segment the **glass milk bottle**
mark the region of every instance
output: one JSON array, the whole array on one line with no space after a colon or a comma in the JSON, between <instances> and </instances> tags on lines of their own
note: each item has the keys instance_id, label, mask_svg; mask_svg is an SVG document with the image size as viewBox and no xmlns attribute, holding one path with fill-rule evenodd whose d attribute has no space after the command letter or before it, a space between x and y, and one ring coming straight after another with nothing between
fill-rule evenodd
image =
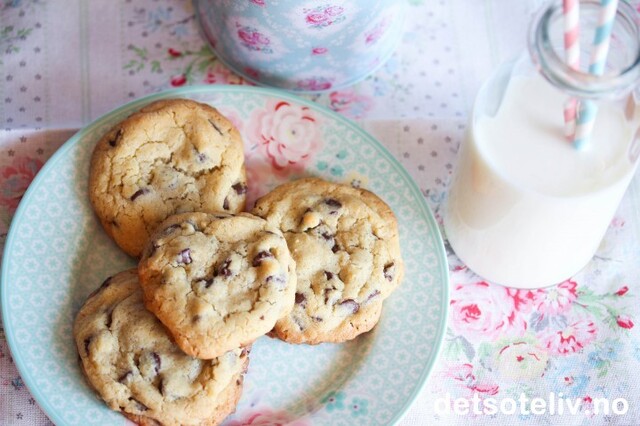
<instances>
[{"instance_id":1,"label":"glass milk bottle","mask_svg":"<svg viewBox=\"0 0 640 426\"><path fill-rule=\"evenodd\" d=\"M550 5L535 18L529 34L529 54L524 54L516 61L502 65L479 91L451 185L444 217L445 231L453 250L469 268L487 280L512 287L533 288L557 284L579 272L593 257L635 171L640 151L640 92L637 85L640 75L640 34L635 10L625 2L620 2L613 30L606 69L601 77L574 70L564 63L563 16L560 1ZM569 97L592 101L598 108L590 140L579 150L565 137L563 107ZM582 69L587 69L599 8L599 1L581 1Z\"/></svg>"}]
</instances>

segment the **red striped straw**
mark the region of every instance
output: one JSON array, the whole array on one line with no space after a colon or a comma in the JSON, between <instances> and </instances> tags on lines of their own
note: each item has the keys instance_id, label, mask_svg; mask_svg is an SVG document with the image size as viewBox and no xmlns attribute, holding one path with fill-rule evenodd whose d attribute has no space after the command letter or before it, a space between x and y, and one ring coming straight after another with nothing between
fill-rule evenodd
<instances>
[{"instance_id":1,"label":"red striped straw","mask_svg":"<svg viewBox=\"0 0 640 426\"><path fill-rule=\"evenodd\" d=\"M579 19L579 0L563 0L564 28L564 39L565 55L568 67L578 71L580 67ZM577 98L569 98L564 105L565 135L569 141L573 139L575 131L578 102Z\"/></svg>"}]
</instances>

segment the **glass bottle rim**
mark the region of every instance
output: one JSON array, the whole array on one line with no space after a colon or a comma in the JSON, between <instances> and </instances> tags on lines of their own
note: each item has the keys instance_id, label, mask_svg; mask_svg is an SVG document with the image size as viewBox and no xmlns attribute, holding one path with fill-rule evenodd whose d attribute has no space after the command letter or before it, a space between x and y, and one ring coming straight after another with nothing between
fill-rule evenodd
<instances>
[{"instance_id":1,"label":"glass bottle rim","mask_svg":"<svg viewBox=\"0 0 640 426\"><path fill-rule=\"evenodd\" d=\"M549 29L550 25L557 19L562 19L563 12L560 2L553 1L547 6L542 9L533 20L529 32L529 49L532 60L544 77L552 84L576 96L587 98L598 98L613 97L630 92L640 81L640 29L638 21L634 19L638 14L632 6L624 1L619 1L616 17L618 24L631 34L635 36L638 42L634 58L626 67L598 76L579 70L575 70L568 66L564 59L560 57L552 42ZM596 0L579 0L581 5L589 7L600 6L600 2Z\"/></svg>"}]
</instances>

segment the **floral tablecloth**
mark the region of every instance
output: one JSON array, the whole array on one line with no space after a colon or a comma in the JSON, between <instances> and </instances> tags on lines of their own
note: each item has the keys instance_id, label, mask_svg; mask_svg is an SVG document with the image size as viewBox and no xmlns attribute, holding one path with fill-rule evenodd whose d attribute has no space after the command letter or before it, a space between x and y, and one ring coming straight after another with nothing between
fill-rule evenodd
<instances>
[{"instance_id":1,"label":"floral tablecloth","mask_svg":"<svg viewBox=\"0 0 640 426\"><path fill-rule=\"evenodd\" d=\"M555 287L531 291L515 290L488 283L474 275L448 250L451 292L450 315L442 353L427 384L400 424L405 425L455 424L640 424L640 333L637 329L640 279L640 178L635 178L597 254L584 271ZM247 84L215 59L199 35L191 3L183 0L105 0L68 2L61 0L2 0L0 10L0 247L4 244L13 213L30 181L50 156L78 128L123 103L163 89L192 84ZM479 85L497 64L523 48L528 22L541 1L410 0L406 31L399 49L384 67L355 87L307 97L352 119L379 139L413 176L438 219L470 108ZM24 385L13 364L0 327L0 424L37 425L50 423ZM503 399L520 397L549 399L550 393L582 401L576 415L484 413L457 414L442 408L458 398ZM623 399L629 403L625 414L593 414L596 398ZM335 409L351 410L338 393L335 397ZM254 424L269 424L256 417Z\"/></svg>"}]
</instances>

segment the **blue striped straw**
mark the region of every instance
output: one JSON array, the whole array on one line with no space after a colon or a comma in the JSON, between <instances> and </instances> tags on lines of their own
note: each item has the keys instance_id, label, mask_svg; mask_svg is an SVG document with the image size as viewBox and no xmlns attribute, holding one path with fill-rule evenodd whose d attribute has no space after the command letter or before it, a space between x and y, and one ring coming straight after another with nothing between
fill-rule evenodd
<instances>
[{"instance_id":1,"label":"blue striped straw","mask_svg":"<svg viewBox=\"0 0 640 426\"><path fill-rule=\"evenodd\" d=\"M604 73L607 58L609 50L612 30L617 10L618 0L601 0L600 5L600 10L598 18L598 25L596 29L590 59L589 73L599 76ZM574 136L573 145L578 149L584 149L587 145L591 137L596 116L598 111L598 107L596 103L590 100L582 100L580 104L576 122L576 130Z\"/></svg>"}]
</instances>

